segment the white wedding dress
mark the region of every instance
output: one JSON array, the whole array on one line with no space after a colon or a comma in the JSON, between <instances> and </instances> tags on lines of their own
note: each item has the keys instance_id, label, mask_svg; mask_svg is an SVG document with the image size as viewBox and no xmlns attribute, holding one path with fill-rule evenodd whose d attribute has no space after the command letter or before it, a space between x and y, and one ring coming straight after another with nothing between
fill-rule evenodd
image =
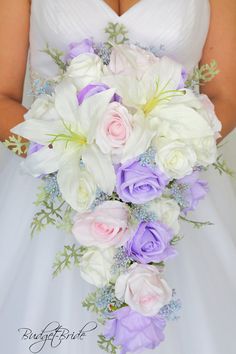
<instances>
[{"instance_id":1,"label":"white wedding dress","mask_svg":"<svg viewBox=\"0 0 236 354\"><path fill-rule=\"evenodd\" d=\"M73 242L72 238L50 227L32 240L30 238L30 223L37 208L33 205L39 181L22 173L20 167L20 159L1 146L0 153L0 332L0 353L5 354L30 354L28 347L33 342L22 340L17 328L28 327L37 333L51 321L57 321L72 331L78 331L89 321L96 318L82 307L81 302L89 291L94 289L80 278L79 269L66 270L56 279L52 279L52 266L55 255L66 244ZM169 284L175 289L183 304L180 321L168 323L166 330L166 341L152 352L162 354L236 354L236 237L235 232L236 201L229 177L219 177L213 170L205 175L210 183L210 192L193 217L199 220L209 220L215 224L201 230L195 230L188 224L183 225L184 238L178 246L179 256L168 263L166 275ZM122 23L128 28L130 40L146 46L152 45L158 49L161 55L168 55L184 64L189 72L199 62L209 27L210 9L208 0L141 0L123 15L119 17L103 0L32 0L30 43L30 61L33 74L48 77L55 75L56 67L42 51L47 43L54 48L65 49L69 43L91 37L98 41L105 39L104 29L109 21ZM96 345L97 336L102 330L99 324L97 329L86 336L83 340L65 341L54 350L47 343L41 352L47 354L78 354L103 353Z\"/></svg>"}]
</instances>

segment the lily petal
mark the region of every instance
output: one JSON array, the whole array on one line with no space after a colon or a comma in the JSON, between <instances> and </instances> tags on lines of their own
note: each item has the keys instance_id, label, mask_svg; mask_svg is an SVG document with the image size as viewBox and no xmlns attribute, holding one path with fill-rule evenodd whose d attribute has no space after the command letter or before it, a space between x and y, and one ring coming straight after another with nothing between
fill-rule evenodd
<instances>
[{"instance_id":1,"label":"lily petal","mask_svg":"<svg viewBox=\"0 0 236 354\"><path fill-rule=\"evenodd\" d=\"M145 124L144 120L141 118L139 123L137 123L133 130L131 135L128 140L127 144L125 146L123 151L123 155L121 161L123 163L128 160L138 156L143 153L150 147L151 143L152 140L156 133L155 130L153 130L149 129L148 124Z\"/></svg>"},{"instance_id":2,"label":"lily petal","mask_svg":"<svg viewBox=\"0 0 236 354\"><path fill-rule=\"evenodd\" d=\"M89 146L89 148L85 149L82 155L82 159L85 165L87 170L94 176L95 181L100 189L107 194L111 195L114 189L115 183L116 178L114 168L112 164L111 157L108 155L104 155L95 144Z\"/></svg>"},{"instance_id":3,"label":"lily petal","mask_svg":"<svg viewBox=\"0 0 236 354\"><path fill-rule=\"evenodd\" d=\"M55 134L64 130L62 123L60 120L51 120L33 119L29 119L19 124L12 129L11 130L12 133L19 135L27 139L37 143L39 144L46 145L52 140L51 134Z\"/></svg>"},{"instance_id":4,"label":"lily petal","mask_svg":"<svg viewBox=\"0 0 236 354\"><path fill-rule=\"evenodd\" d=\"M27 157L21 164L25 172L26 172L34 177L38 177L44 174L47 174L52 173L57 171L59 167L59 163L61 155L60 155L59 151L54 151L54 149L49 149L49 148L45 146L37 152Z\"/></svg>"},{"instance_id":5,"label":"lily petal","mask_svg":"<svg viewBox=\"0 0 236 354\"><path fill-rule=\"evenodd\" d=\"M184 105L179 104L177 105L169 105L160 110L159 115L159 119L155 122L156 124L155 128L159 136L165 137L166 131L168 135L168 138L173 140L178 139L180 140L185 139L203 138L205 137L214 135L213 131L205 119L196 110Z\"/></svg>"},{"instance_id":6,"label":"lily petal","mask_svg":"<svg viewBox=\"0 0 236 354\"><path fill-rule=\"evenodd\" d=\"M102 119L107 108L111 100L114 95L115 91L113 88L108 90L104 91L92 96L88 97L79 107L79 111L78 115L80 124L82 130L87 136L88 143L92 143L95 138L98 123Z\"/></svg>"},{"instance_id":7,"label":"lily petal","mask_svg":"<svg viewBox=\"0 0 236 354\"><path fill-rule=\"evenodd\" d=\"M56 87L55 92L55 107L57 111L61 118L65 121L75 122L78 110L78 103L76 94L77 92L76 86L70 81L66 80L64 80Z\"/></svg>"},{"instance_id":8,"label":"lily petal","mask_svg":"<svg viewBox=\"0 0 236 354\"><path fill-rule=\"evenodd\" d=\"M155 83L157 80L159 88L158 91L160 91L165 90L163 91L172 90L176 90L178 87L181 79L182 65L165 56L160 59L160 61L150 67L150 70L147 71L143 78L143 80L145 80L150 81L150 77L154 77Z\"/></svg>"},{"instance_id":9,"label":"lily petal","mask_svg":"<svg viewBox=\"0 0 236 354\"><path fill-rule=\"evenodd\" d=\"M80 156L78 153L74 153L71 157L69 161L61 166L58 172L57 179L59 187L63 197L70 206L75 210L79 211L79 212L87 210L91 205L95 198L96 192L96 185L94 179L88 172L86 169L80 167Z\"/></svg>"}]
</instances>

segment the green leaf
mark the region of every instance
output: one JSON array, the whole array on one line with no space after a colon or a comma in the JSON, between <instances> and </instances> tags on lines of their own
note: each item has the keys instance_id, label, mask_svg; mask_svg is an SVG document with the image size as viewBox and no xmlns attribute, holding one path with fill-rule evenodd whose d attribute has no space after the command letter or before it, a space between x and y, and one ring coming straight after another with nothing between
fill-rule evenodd
<instances>
[{"instance_id":1,"label":"green leaf","mask_svg":"<svg viewBox=\"0 0 236 354\"><path fill-rule=\"evenodd\" d=\"M94 292L90 293L82 303L82 306L86 308L87 310L98 314L101 311L97 308L96 304L97 298L97 292Z\"/></svg>"},{"instance_id":2,"label":"green leaf","mask_svg":"<svg viewBox=\"0 0 236 354\"><path fill-rule=\"evenodd\" d=\"M115 45L118 45L126 43L128 40L128 35L127 37L128 32L126 28L123 24L109 22L107 27L105 28L105 32L108 36L108 41L107 39L106 45L109 47L111 47Z\"/></svg>"},{"instance_id":3,"label":"green leaf","mask_svg":"<svg viewBox=\"0 0 236 354\"><path fill-rule=\"evenodd\" d=\"M220 72L218 68L218 65L215 59L210 62L210 64L205 64L200 67L196 67L193 72L191 76L187 79L186 84L187 87L192 87L202 85L208 82L209 82Z\"/></svg>"},{"instance_id":4,"label":"green leaf","mask_svg":"<svg viewBox=\"0 0 236 354\"><path fill-rule=\"evenodd\" d=\"M59 206L55 207L53 202L51 201L47 201L45 200L40 203L43 207L42 209L35 214L33 220L31 224L31 237L33 238L35 234L40 232L44 229L49 225L57 225L58 221L58 219L63 220L63 212L62 207L64 206L65 202L63 201Z\"/></svg>"},{"instance_id":5,"label":"green leaf","mask_svg":"<svg viewBox=\"0 0 236 354\"><path fill-rule=\"evenodd\" d=\"M31 225L31 237L45 229L48 225L53 225L57 228L67 232L71 232L73 222L72 220L74 212L72 208L66 203L60 195L56 196L53 200L49 192L46 189L46 183L44 179L43 182L38 188L38 191L36 200L34 204L41 209L36 212L33 218Z\"/></svg>"},{"instance_id":6,"label":"green leaf","mask_svg":"<svg viewBox=\"0 0 236 354\"><path fill-rule=\"evenodd\" d=\"M51 57L54 62L64 74L65 71L66 73L67 65L61 58L61 57L64 56L64 53L60 51L59 50L54 48L50 49L49 45L47 44L46 48L41 52L45 53Z\"/></svg>"},{"instance_id":7,"label":"green leaf","mask_svg":"<svg viewBox=\"0 0 236 354\"><path fill-rule=\"evenodd\" d=\"M14 135L13 135L8 138L10 139L5 140L3 143L3 145L10 149L16 154L20 156L26 154L28 150L29 146L29 142L22 141L22 137Z\"/></svg>"},{"instance_id":8,"label":"green leaf","mask_svg":"<svg viewBox=\"0 0 236 354\"><path fill-rule=\"evenodd\" d=\"M77 247L74 243L71 247L71 245L65 245L63 251L57 253L55 261L53 265L53 269L54 269L53 273L53 277L55 277L59 275L63 270L67 268L69 269L72 265L79 266L80 260L80 259L83 255L86 249L86 248L81 246Z\"/></svg>"},{"instance_id":9,"label":"green leaf","mask_svg":"<svg viewBox=\"0 0 236 354\"><path fill-rule=\"evenodd\" d=\"M193 228L199 229L206 226L213 226L214 224L208 221L204 222L197 221L188 219L182 216L180 216L180 219L184 221L193 225L195 227Z\"/></svg>"},{"instance_id":10,"label":"green leaf","mask_svg":"<svg viewBox=\"0 0 236 354\"><path fill-rule=\"evenodd\" d=\"M175 236L174 236L170 243L170 244L174 246L185 237L182 235L177 235Z\"/></svg>"},{"instance_id":11,"label":"green leaf","mask_svg":"<svg viewBox=\"0 0 236 354\"><path fill-rule=\"evenodd\" d=\"M116 354L118 349L113 343L114 339L115 338L107 339L102 335L99 335L98 338L99 338L97 343L100 348L108 353L112 354Z\"/></svg>"},{"instance_id":12,"label":"green leaf","mask_svg":"<svg viewBox=\"0 0 236 354\"><path fill-rule=\"evenodd\" d=\"M221 176L224 173L228 175L233 178L235 178L235 171L228 167L227 163L223 158L223 154L222 154L218 156L217 160L213 165L213 166L219 173Z\"/></svg>"}]
</instances>

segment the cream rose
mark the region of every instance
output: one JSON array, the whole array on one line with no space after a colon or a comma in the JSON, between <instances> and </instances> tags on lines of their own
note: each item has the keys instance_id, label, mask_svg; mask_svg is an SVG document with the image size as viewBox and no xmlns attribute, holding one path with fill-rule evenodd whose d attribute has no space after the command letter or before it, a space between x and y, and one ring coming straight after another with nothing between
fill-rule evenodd
<instances>
[{"instance_id":1,"label":"cream rose","mask_svg":"<svg viewBox=\"0 0 236 354\"><path fill-rule=\"evenodd\" d=\"M82 257L80 263L80 272L83 279L89 283L98 287L102 287L106 285L110 281L112 277L111 272L111 267L113 263L113 258L115 254L115 248L110 248L103 250L93 247L88 250L85 253Z\"/></svg>"},{"instance_id":2,"label":"cream rose","mask_svg":"<svg viewBox=\"0 0 236 354\"><path fill-rule=\"evenodd\" d=\"M75 169L73 163L71 163L63 167L65 168L58 171L57 178L60 190L64 199L68 202L75 211L83 212L89 208L95 199L97 187L94 180L92 176L89 172L85 170Z\"/></svg>"},{"instance_id":3,"label":"cream rose","mask_svg":"<svg viewBox=\"0 0 236 354\"><path fill-rule=\"evenodd\" d=\"M192 142L193 147L197 156L197 164L205 167L215 162L217 158L217 148L215 139L213 136L209 136L201 139L194 139Z\"/></svg>"},{"instance_id":4,"label":"cream rose","mask_svg":"<svg viewBox=\"0 0 236 354\"><path fill-rule=\"evenodd\" d=\"M179 179L191 173L193 168L196 164L197 160L197 157L193 148L187 144L183 142L177 140L175 141L167 142L157 147L156 162L159 167L165 172L167 176L171 178L175 178Z\"/></svg>"},{"instance_id":5,"label":"cream rose","mask_svg":"<svg viewBox=\"0 0 236 354\"><path fill-rule=\"evenodd\" d=\"M178 234L180 227L179 222L180 208L176 201L172 199L166 198L161 198L155 199L155 200L148 204L149 209L151 209L157 216L158 220L168 226L173 230L175 234Z\"/></svg>"},{"instance_id":6,"label":"cream rose","mask_svg":"<svg viewBox=\"0 0 236 354\"><path fill-rule=\"evenodd\" d=\"M108 153L112 152L112 154L117 155L121 153L132 132L132 127L131 123L132 121L132 117L129 113L127 109L118 102L113 102L109 104L109 105L106 111L97 133L96 140L97 144L104 153Z\"/></svg>"},{"instance_id":7,"label":"cream rose","mask_svg":"<svg viewBox=\"0 0 236 354\"><path fill-rule=\"evenodd\" d=\"M72 60L67 70L66 75L69 79L73 81L77 88L79 90L86 86L87 85L92 82L99 82L101 78L103 66L102 62L99 56L96 55L91 53L87 53L79 55Z\"/></svg>"},{"instance_id":8,"label":"cream rose","mask_svg":"<svg viewBox=\"0 0 236 354\"><path fill-rule=\"evenodd\" d=\"M117 201L107 201L96 207L94 211L82 214L77 214L75 221L72 231L78 242L85 246L95 246L102 249L107 248L112 246L119 247L125 244L125 242L129 239L130 235L128 227L129 215L128 209L125 204Z\"/></svg>"},{"instance_id":9,"label":"cream rose","mask_svg":"<svg viewBox=\"0 0 236 354\"><path fill-rule=\"evenodd\" d=\"M161 278L160 273L156 267L151 265L137 264L133 264L128 270L127 272L119 276L116 282L115 287L115 293L117 298L121 300L126 302L133 310L138 312L146 316L153 316L157 315L161 308L170 302L172 296L172 292L165 280Z\"/></svg>"}]
</instances>

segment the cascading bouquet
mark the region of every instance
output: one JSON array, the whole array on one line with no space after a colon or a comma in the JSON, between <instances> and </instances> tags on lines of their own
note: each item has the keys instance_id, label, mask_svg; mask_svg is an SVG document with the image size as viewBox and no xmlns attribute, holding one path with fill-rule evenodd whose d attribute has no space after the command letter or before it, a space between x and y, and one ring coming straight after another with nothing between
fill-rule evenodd
<instances>
[{"instance_id":1,"label":"cascading bouquet","mask_svg":"<svg viewBox=\"0 0 236 354\"><path fill-rule=\"evenodd\" d=\"M15 145L18 150L25 144L16 135L29 140L28 156L23 163L24 169L33 176L41 179L43 184L36 203L42 209L35 215L32 225L32 235L50 223L73 233L79 244L67 245L57 257L54 266L54 276L73 263L79 266L83 279L98 288L85 299L83 305L98 314L98 320L106 326L98 342L101 348L113 353L120 347L121 353L134 352L146 348L154 349L163 341L166 321L177 316L175 311L180 307L180 302L163 277L165 262L177 254L175 244L181 239L179 223L180 219L186 220L187 213L195 209L207 192L207 183L199 177L200 171L213 165L221 171L226 168L217 158L216 140L222 127L214 112L214 108L207 96L199 94L196 89L200 81L208 81L218 73L215 62L195 70L192 77L188 77L182 65L167 57L159 57L153 48L148 49L127 42L127 33L124 26L110 23L107 28L108 42L97 44L90 39L70 44L67 54L48 47L45 51L59 65L58 76L42 82L38 79L33 82L37 97L23 122L11 130L15 134L6 145ZM208 223L196 222L197 227Z\"/></svg>"}]
</instances>

